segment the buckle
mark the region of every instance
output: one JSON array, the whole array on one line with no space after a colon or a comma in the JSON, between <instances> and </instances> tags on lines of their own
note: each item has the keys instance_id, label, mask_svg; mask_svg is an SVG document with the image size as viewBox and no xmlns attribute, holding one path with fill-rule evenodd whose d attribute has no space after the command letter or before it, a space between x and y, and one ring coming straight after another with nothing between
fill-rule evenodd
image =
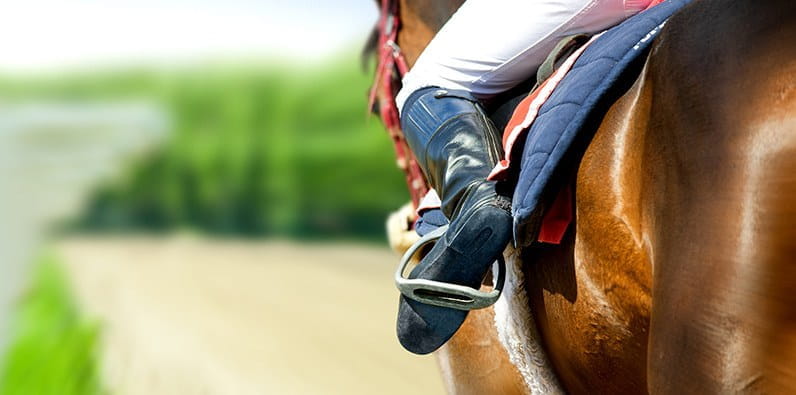
<instances>
[{"instance_id":1,"label":"buckle","mask_svg":"<svg viewBox=\"0 0 796 395\"><path fill-rule=\"evenodd\" d=\"M408 279L402 275L414 255L424 246L434 242L443 237L448 228L447 225L428 233L412 245L403 256L395 275L395 284L399 291L405 296L416 301L430 305L468 311L488 307L497 301L502 291L505 279L505 263L502 255L496 260L497 266L497 277L492 290L486 292L460 285L424 279Z\"/></svg>"}]
</instances>

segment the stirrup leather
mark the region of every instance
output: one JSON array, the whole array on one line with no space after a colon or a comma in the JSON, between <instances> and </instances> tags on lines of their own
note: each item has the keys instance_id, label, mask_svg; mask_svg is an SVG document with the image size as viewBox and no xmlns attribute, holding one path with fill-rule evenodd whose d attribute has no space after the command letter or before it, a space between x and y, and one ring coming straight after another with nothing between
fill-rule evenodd
<instances>
[{"instance_id":1,"label":"stirrup leather","mask_svg":"<svg viewBox=\"0 0 796 395\"><path fill-rule=\"evenodd\" d=\"M406 297L425 304L468 311L488 307L497 301L502 291L505 279L505 263L502 255L496 260L497 266L497 278L491 291L485 292L461 285L424 279L409 279L404 277L403 273L414 255L427 244L435 242L443 236L448 228L448 224L425 235L411 246L403 256L395 275L395 284L399 291Z\"/></svg>"}]
</instances>

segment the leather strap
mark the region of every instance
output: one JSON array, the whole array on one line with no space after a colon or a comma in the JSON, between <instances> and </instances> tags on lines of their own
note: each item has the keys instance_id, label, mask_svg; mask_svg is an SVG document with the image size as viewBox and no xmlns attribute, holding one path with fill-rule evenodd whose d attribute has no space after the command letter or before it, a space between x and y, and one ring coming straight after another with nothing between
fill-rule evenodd
<instances>
[{"instance_id":1,"label":"leather strap","mask_svg":"<svg viewBox=\"0 0 796 395\"><path fill-rule=\"evenodd\" d=\"M532 90L533 91L537 88L552 75L562 62L575 52L580 47L586 43L590 39L592 35L586 34L575 34L566 37L559 41L537 70L536 83Z\"/></svg>"},{"instance_id":2,"label":"leather strap","mask_svg":"<svg viewBox=\"0 0 796 395\"><path fill-rule=\"evenodd\" d=\"M379 115L393 142L398 166L404 172L413 207L417 208L424 195L430 190L421 169L406 142L400 125L399 110L395 101L395 96L400 88L400 82L402 78L408 71L408 65L402 52L397 44L397 36L400 25L398 0L381 0L381 12L379 22L377 27L379 32L378 59L374 81L369 94L369 108L373 109L378 95L379 99Z\"/></svg>"}]
</instances>

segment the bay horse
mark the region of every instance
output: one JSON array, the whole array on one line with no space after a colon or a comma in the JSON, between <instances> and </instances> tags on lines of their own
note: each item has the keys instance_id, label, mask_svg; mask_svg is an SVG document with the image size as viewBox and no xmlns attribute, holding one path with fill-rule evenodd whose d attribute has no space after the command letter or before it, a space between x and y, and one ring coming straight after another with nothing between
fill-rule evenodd
<instances>
[{"instance_id":1,"label":"bay horse","mask_svg":"<svg viewBox=\"0 0 796 395\"><path fill-rule=\"evenodd\" d=\"M696 0L670 19L653 46L644 68L630 89L611 106L579 163L575 183L575 220L561 245L536 245L521 251L527 307L563 391L574 393L796 393L796 2L789 0ZM498 342L491 308L472 312L458 333L437 354L445 382L451 393L526 393L530 391ZM396 40L410 65L463 0L399 0L401 27Z\"/></svg>"}]
</instances>

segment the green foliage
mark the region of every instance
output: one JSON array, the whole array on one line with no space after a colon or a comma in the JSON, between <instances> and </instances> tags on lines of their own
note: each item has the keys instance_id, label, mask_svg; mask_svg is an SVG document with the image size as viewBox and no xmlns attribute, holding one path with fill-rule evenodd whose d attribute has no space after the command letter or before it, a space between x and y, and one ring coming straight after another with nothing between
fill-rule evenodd
<instances>
[{"instance_id":1,"label":"green foliage","mask_svg":"<svg viewBox=\"0 0 796 395\"><path fill-rule=\"evenodd\" d=\"M2 365L3 369L0 373L0 395L48 395L101 394L95 363L94 353L98 332L97 325L81 319L78 315L69 294L61 268L53 257L46 257L39 262L34 278L33 286L22 302L16 318L12 341Z\"/></svg>"},{"instance_id":2,"label":"green foliage","mask_svg":"<svg viewBox=\"0 0 796 395\"><path fill-rule=\"evenodd\" d=\"M384 239L383 223L386 214L408 200L402 176L396 167L390 141L377 118L367 119L366 96L371 78L358 67L355 55L344 61L332 61L322 66L291 68L285 66L209 67L167 72L134 71L61 77L47 81L19 82L0 81L0 90L20 96L56 98L67 100L113 100L117 98L144 97L159 101L171 116L173 129L166 144L130 168L121 178L103 185L90 199L78 224L83 229L162 230L184 227L225 234L260 235L274 234L304 237L331 236Z\"/></svg>"}]
</instances>

